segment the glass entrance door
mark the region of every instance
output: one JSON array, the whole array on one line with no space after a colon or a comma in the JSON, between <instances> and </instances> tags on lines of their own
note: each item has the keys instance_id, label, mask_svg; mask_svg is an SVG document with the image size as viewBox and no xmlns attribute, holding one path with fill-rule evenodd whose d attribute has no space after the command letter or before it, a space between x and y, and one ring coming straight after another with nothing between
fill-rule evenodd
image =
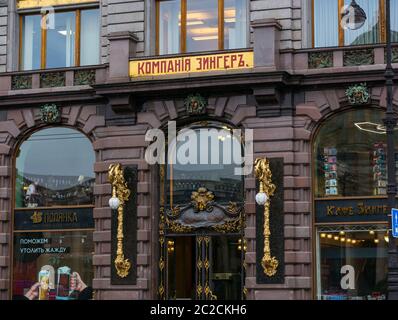
<instances>
[{"instance_id":1,"label":"glass entrance door","mask_svg":"<svg viewBox=\"0 0 398 320\"><path fill-rule=\"evenodd\" d=\"M167 238L167 287L168 299L233 300L241 299L242 295L242 280L243 274L242 265L244 250L242 235L193 235L191 236L176 236Z\"/></svg>"}]
</instances>

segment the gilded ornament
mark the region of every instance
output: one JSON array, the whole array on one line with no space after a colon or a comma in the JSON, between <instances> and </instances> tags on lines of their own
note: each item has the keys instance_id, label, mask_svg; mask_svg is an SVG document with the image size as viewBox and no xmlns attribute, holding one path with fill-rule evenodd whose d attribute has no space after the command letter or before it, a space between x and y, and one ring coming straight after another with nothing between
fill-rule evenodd
<instances>
[{"instance_id":1,"label":"gilded ornament","mask_svg":"<svg viewBox=\"0 0 398 320\"><path fill-rule=\"evenodd\" d=\"M270 239L271 232L270 229L270 199L264 205L264 224L263 228L264 242L264 255L262 259L261 264L263 268L265 274L270 277L276 274L278 266L278 262L276 258L271 256ZM268 160L264 158L265 159L258 158L255 162L255 175L258 180L260 185L259 190L260 193L266 193L269 198L274 195L276 187L272 182L272 173L270 169Z\"/></svg>"},{"instance_id":2,"label":"gilded ornament","mask_svg":"<svg viewBox=\"0 0 398 320\"><path fill-rule=\"evenodd\" d=\"M210 212L214 209L211 205L211 204L214 199L214 194L210 191L203 187L201 187L196 191L192 192L191 197L193 207L195 212L198 212L206 210L206 211Z\"/></svg>"},{"instance_id":3,"label":"gilded ornament","mask_svg":"<svg viewBox=\"0 0 398 320\"><path fill-rule=\"evenodd\" d=\"M215 300L217 300L217 296L213 294L213 293L208 283L206 283L205 290L206 299Z\"/></svg>"},{"instance_id":4,"label":"gilded ornament","mask_svg":"<svg viewBox=\"0 0 398 320\"><path fill-rule=\"evenodd\" d=\"M190 226L185 226L175 221L166 218L166 223L172 232L179 233L185 233L194 230L194 228Z\"/></svg>"},{"instance_id":5,"label":"gilded ornament","mask_svg":"<svg viewBox=\"0 0 398 320\"><path fill-rule=\"evenodd\" d=\"M109 179L112 185L112 196L118 198L120 202L118 209L117 208L118 214L117 241L117 249L116 258L114 262L119 277L123 278L127 277L130 271L131 265L130 259L125 259L123 249L123 241L124 237L123 230L123 218L124 204L129 198L131 193L124 178L123 170L120 164L111 164L108 171Z\"/></svg>"}]
</instances>

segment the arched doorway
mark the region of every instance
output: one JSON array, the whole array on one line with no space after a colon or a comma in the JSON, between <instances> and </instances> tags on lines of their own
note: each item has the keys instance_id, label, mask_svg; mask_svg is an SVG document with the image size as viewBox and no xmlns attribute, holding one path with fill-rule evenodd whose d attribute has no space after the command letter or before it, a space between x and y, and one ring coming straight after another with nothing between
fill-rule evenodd
<instances>
[{"instance_id":1,"label":"arched doorway","mask_svg":"<svg viewBox=\"0 0 398 320\"><path fill-rule=\"evenodd\" d=\"M244 209L243 177L239 170L242 166L242 147L240 138L233 134L232 128L216 122L200 122L181 129L174 140L168 142L168 164L161 168L160 213L159 234L160 252L159 267L160 271L159 288L159 297L167 299L209 299L235 300L243 298L244 276L244 255L246 247L243 232L245 222ZM175 159L171 158L175 150Z\"/></svg>"},{"instance_id":2,"label":"arched doorway","mask_svg":"<svg viewBox=\"0 0 398 320\"><path fill-rule=\"evenodd\" d=\"M86 293L92 295L92 280L94 276L92 257L94 252L93 233L94 228L93 211L94 199L93 190L95 179L94 169L95 155L91 142L85 135L73 129L65 127L50 127L35 132L21 142L16 151L14 161L13 225L12 294L15 299L24 296L30 299L49 300L71 300L78 299L82 282L89 289Z\"/></svg>"}]
</instances>

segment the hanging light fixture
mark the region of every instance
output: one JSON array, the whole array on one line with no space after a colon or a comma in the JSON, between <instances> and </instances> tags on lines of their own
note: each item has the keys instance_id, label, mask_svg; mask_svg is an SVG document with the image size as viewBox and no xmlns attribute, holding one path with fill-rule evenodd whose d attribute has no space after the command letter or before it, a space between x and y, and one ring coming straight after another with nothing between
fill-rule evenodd
<instances>
[{"instance_id":1,"label":"hanging light fixture","mask_svg":"<svg viewBox=\"0 0 398 320\"><path fill-rule=\"evenodd\" d=\"M364 24L367 18L367 16L364 10L357 4L355 0L352 0L350 4L350 5L344 7L342 11L341 24L342 28L346 30L348 29L352 30L356 30L362 27Z\"/></svg>"}]
</instances>

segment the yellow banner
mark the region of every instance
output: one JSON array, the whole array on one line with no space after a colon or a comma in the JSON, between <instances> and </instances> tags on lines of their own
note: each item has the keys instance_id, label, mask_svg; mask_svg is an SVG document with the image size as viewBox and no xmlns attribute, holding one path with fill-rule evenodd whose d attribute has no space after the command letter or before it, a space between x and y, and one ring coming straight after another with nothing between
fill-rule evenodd
<instances>
[{"instance_id":1,"label":"yellow banner","mask_svg":"<svg viewBox=\"0 0 398 320\"><path fill-rule=\"evenodd\" d=\"M134 78L145 77L149 77L167 75L185 74L220 71L252 69L254 65L254 56L252 51L247 52L234 52L218 54L194 56L189 56L166 58L143 60L136 60L130 61L130 77Z\"/></svg>"},{"instance_id":2,"label":"yellow banner","mask_svg":"<svg viewBox=\"0 0 398 320\"><path fill-rule=\"evenodd\" d=\"M34 8L40 7L57 6L61 5L78 4L83 3L98 2L98 0L17 0L17 8L19 9Z\"/></svg>"}]
</instances>

